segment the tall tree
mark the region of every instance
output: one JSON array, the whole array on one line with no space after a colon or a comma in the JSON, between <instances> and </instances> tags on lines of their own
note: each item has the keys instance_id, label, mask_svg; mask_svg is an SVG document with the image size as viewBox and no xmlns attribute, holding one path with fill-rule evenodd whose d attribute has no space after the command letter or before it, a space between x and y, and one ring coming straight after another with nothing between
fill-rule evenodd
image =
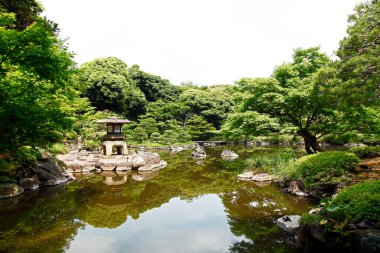
<instances>
[{"instance_id":1,"label":"tall tree","mask_svg":"<svg viewBox=\"0 0 380 253\"><path fill-rule=\"evenodd\" d=\"M103 110L107 109L124 115L134 119L145 112L146 99L144 95L134 84L129 77L127 65L119 59L114 57L109 57L107 58L100 58L90 62L83 64L80 68L79 82L83 84L84 93L98 110Z\"/></svg>"},{"instance_id":2,"label":"tall tree","mask_svg":"<svg viewBox=\"0 0 380 253\"><path fill-rule=\"evenodd\" d=\"M292 63L282 65L276 68L271 78L259 78L255 79L243 78L238 82L239 88L250 94L244 101L241 111L231 115L224 129L227 137L239 134L249 136L271 132L293 133L302 136L305 142L305 148L308 153L321 151L317 140L324 135L335 131L339 132L350 127L349 120L360 114L356 114L351 111L343 111L339 106L337 94L332 92L339 82L335 69L329 66L330 62L329 58L316 47L307 49L299 49L295 50Z\"/></svg>"},{"instance_id":3,"label":"tall tree","mask_svg":"<svg viewBox=\"0 0 380 253\"><path fill-rule=\"evenodd\" d=\"M67 51L67 47L64 42L58 39L55 29L48 21L36 16L39 12L33 6L39 6L36 1L2 1L0 11L0 123L0 143L12 152L22 145L44 145L56 137L55 132L65 128L70 125L71 121L67 110L62 109L62 105L68 102L70 95L75 96L75 92L68 96L62 94L70 93L73 70L74 66L71 53ZM5 2L12 7L4 6ZM25 8L24 4L32 6Z\"/></svg>"},{"instance_id":4,"label":"tall tree","mask_svg":"<svg viewBox=\"0 0 380 253\"><path fill-rule=\"evenodd\" d=\"M337 54L340 58L337 64L339 72L339 76L343 83L341 91L349 104L379 105L380 87L380 0L372 0L358 5L355 10L355 13L349 16L348 23L347 36L341 41Z\"/></svg>"},{"instance_id":5,"label":"tall tree","mask_svg":"<svg viewBox=\"0 0 380 253\"><path fill-rule=\"evenodd\" d=\"M158 76L147 73L141 70L138 65L133 65L129 70L129 72L131 79L135 84L145 95L146 99L150 102L154 102L158 100L171 101L175 101L178 96L178 88L170 83L169 81Z\"/></svg>"}]
</instances>

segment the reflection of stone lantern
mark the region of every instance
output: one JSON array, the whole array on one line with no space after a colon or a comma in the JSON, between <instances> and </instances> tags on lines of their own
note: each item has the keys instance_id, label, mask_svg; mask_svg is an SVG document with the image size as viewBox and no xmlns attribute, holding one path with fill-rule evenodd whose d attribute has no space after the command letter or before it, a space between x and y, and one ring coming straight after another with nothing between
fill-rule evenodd
<instances>
[{"instance_id":1,"label":"reflection of stone lantern","mask_svg":"<svg viewBox=\"0 0 380 253\"><path fill-rule=\"evenodd\" d=\"M113 147L116 147L117 153L117 154L121 155L125 155L128 154L127 146L125 141L124 139L124 135L122 129L123 124L132 122L127 119L123 119L115 117L111 117L111 118L95 121L100 124L107 124L107 133L108 134L103 137L102 146L102 150L104 155L108 155L108 156L112 155L112 151Z\"/></svg>"}]
</instances>

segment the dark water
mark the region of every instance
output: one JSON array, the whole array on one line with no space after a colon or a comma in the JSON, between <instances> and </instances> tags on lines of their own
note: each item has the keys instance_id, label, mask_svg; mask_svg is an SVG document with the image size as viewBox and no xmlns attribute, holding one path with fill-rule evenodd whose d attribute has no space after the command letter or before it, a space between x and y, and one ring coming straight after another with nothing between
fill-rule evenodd
<instances>
[{"instance_id":1,"label":"dark water","mask_svg":"<svg viewBox=\"0 0 380 253\"><path fill-rule=\"evenodd\" d=\"M224 161L220 157L223 148L206 148L207 158L202 162L197 162L190 157L191 151L182 151L176 154L161 153L161 158L168 162L168 166L160 171L141 174L135 172L94 174L78 176L77 182L64 186L46 188L38 191L28 191L19 198L0 202L0 252L196 252L298 252L295 246L294 237L280 230L272 221L286 214L301 214L311 209L311 204L305 200L287 195L273 185L258 185L252 182L237 181L237 175L244 170L244 158L256 155L254 148L233 147L241 157L233 161Z\"/></svg>"}]
</instances>

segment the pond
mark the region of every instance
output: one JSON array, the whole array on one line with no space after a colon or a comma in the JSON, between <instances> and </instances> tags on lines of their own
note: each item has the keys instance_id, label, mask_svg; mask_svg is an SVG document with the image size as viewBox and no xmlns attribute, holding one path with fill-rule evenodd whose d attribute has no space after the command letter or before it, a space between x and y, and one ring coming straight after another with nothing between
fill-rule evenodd
<instances>
[{"instance_id":1,"label":"pond","mask_svg":"<svg viewBox=\"0 0 380 253\"><path fill-rule=\"evenodd\" d=\"M204 161L196 161L191 158L191 150L187 150L171 155L166 152L160 152L161 158L169 163L163 170L141 174L136 172L120 173L109 172L100 174L77 175L77 181L63 186L45 188L38 191L28 191L18 198L0 201L0 252L182 252L299 252L295 246L295 237L278 228L273 221L286 214L301 214L308 211L313 206L308 200L289 196L273 185L263 185L237 180L237 175L244 171L244 159L258 154L256 148L230 147L241 156L233 161L221 160L220 155L224 148L220 147L206 148L207 156Z\"/></svg>"}]
</instances>

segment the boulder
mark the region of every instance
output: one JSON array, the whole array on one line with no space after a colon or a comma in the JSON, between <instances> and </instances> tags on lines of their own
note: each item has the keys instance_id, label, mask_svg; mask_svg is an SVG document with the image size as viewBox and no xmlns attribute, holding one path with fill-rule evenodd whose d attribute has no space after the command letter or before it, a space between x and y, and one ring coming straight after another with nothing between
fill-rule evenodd
<instances>
[{"instance_id":1,"label":"boulder","mask_svg":"<svg viewBox=\"0 0 380 253\"><path fill-rule=\"evenodd\" d=\"M133 169L137 169L138 168L146 165L146 163L142 155L140 154L133 156L132 159L131 164Z\"/></svg>"},{"instance_id":2,"label":"boulder","mask_svg":"<svg viewBox=\"0 0 380 253\"><path fill-rule=\"evenodd\" d=\"M251 179L254 175L255 174L251 171L247 171L243 172L244 173L238 175L238 178L241 179Z\"/></svg>"},{"instance_id":3,"label":"boulder","mask_svg":"<svg viewBox=\"0 0 380 253\"><path fill-rule=\"evenodd\" d=\"M171 151L179 151L183 150L183 147L177 146L179 145L171 144L173 145L169 145L170 152Z\"/></svg>"},{"instance_id":4,"label":"boulder","mask_svg":"<svg viewBox=\"0 0 380 253\"><path fill-rule=\"evenodd\" d=\"M287 182L287 188L285 189L288 193L301 197L306 197L310 195L307 191L307 190L302 180L292 180L289 182Z\"/></svg>"},{"instance_id":5,"label":"boulder","mask_svg":"<svg viewBox=\"0 0 380 253\"><path fill-rule=\"evenodd\" d=\"M254 175L251 179L253 181L261 182L270 181L274 180L276 178L272 175L270 175L266 173L262 173Z\"/></svg>"},{"instance_id":6,"label":"boulder","mask_svg":"<svg viewBox=\"0 0 380 253\"><path fill-rule=\"evenodd\" d=\"M223 150L223 152L221 154L222 157L236 157L236 158L240 156L233 151L229 150Z\"/></svg>"},{"instance_id":7,"label":"boulder","mask_svg":"<svg viewBox=\"0 0 380 253\"><path fill-rule=\"evenodd\" d=\"M380 230L374 229L367 229L365 230L355 230L354 235L354 252L363 253L376 253L380 252Z\"/></svg>"},{"instance_id":8,"label":"boulder","mask_svg":"<svg viewBox=\"0 0 380 253\"><path fill-rule=\"evenodd\" d=\"M48 161L42 162L41 162L34 168L32 168L32 170L42 183L44 183L50 180L54 181L56 185L57 184L65 182L68 180L63 174L64 170L58 166L56 162L52 159L48 159Z\"/></svg>"},{"instance_id":9,"label":"boulder","mask_svg":"<svg viewBox=\"0 0 380 253\"><path fill-rule=\"evenodd\" d=\"M39 188L39 183L40 183L39 179L35 176L34 177L28 178L21 178L19 181L19 185L25 190L34 190Z\"/></svg>"},{"instance_id":10,"label":"boulder","mask_svg":"<svg viewBox=\"0 0 380 253\"><path fill-rule=\"evenodd\" d=\"M276 224L281 228L286 231L292 233L297 231L300 227L300 220L301 216L297 215L286 215L276 220Z\"/></svg>"},{"instance_id":11,"label":"boulder","mask_svg":"<svg viewBox=\"0 0 380 253\"><path fill-rule=\"evenodd\" d=\"M205 152L203 147L202 147L197 143L194 144L195 148L193 152L192 151L192 156L196 158L202 158L206 157L206 152Z\"/></svg>"},{"instance_id":12,"label":"boulder","mask_svg":"<svg viewBox=\"0 0 380 253\"><path fill-rule=\"evenodd\" d=\"M24 189L20 186L16 184L8 183L6 184L0 184L0 199L6 198L10 198L18 196L24 192Z\"/></svg>"}]
</instances>

